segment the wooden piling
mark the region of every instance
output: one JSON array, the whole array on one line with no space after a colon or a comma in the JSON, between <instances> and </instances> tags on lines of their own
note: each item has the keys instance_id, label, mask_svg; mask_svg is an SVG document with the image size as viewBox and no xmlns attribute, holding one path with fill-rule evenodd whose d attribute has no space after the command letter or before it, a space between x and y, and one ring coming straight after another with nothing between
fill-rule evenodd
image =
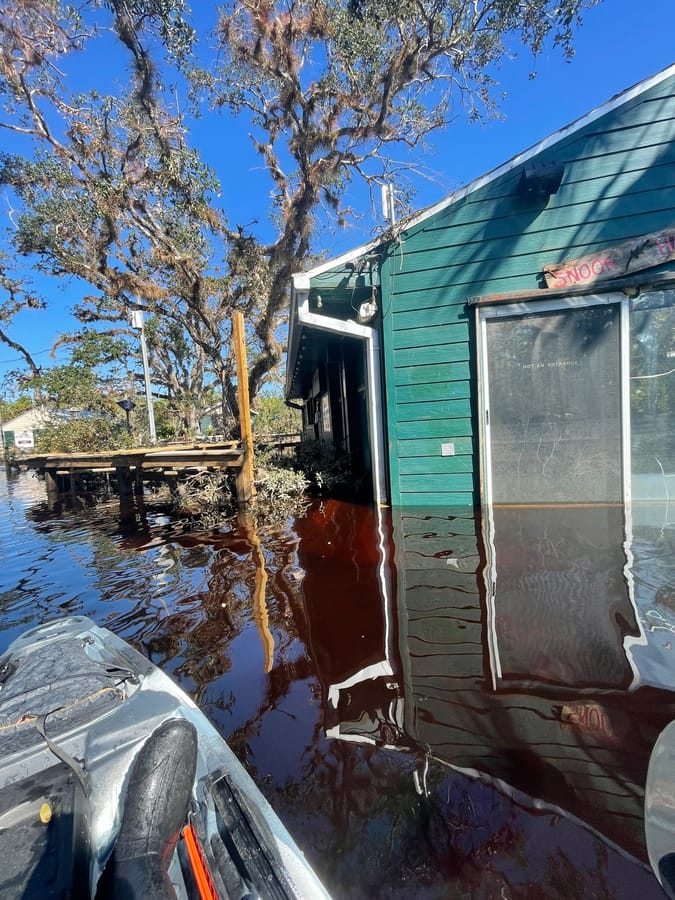
<instances>
[{"instance_id":1,"label":"wooden piling","mask_svg":"<svg viewBox=\"0 0 675 900\"><path fill-rule=\"evenodd\" d=\"M237 373L237 384L241 442L244 459L237 475L237 499L240 506L248 505L254 498L255 494L253 463L253 446L248 379L248 373L243 313L235 312L232 319L232 333Z\"/></svg>"},{"instance_id":2,"label":"wooden piling","mask_svg":"<svg viewBox=\"0 0 675 900\"><path fill-rule=\"evenodd\" d=\"M136 495L143 496L143 485L142 468L139 464L135 467L134 480L134 492Z\"/></svg>"},{"instance_id":3,"label":"wooden piling","mask_svg":"<svg viewBox=\"0 0 675 900\"><path fill-rule=\"evenodd\" d=\"M118 466L116 469L119 497L131 497L133 494L133 486L129 467L123 466Z\"/></svg>"},{"instance_id":4,"label":"wooden piling","mask_svg":"<svg viewBox=\"0 0 675 900\"><path fill-rule=\"evenodd\" d=\"M59 488L57 476L55 468L47 467L44 471L46 487L48 495L52 494L55 495L59 493Z\"/></svg>"}]
</instances>

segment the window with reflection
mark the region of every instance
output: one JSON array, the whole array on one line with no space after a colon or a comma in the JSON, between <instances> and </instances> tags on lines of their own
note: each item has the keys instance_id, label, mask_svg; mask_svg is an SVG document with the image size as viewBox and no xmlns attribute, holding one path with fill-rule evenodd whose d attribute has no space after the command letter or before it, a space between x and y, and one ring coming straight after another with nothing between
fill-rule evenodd
<instances>
[{"instance_id":1,"label":"window with reflection","mask_svg":"<svg viewBox=\"0 0 675 900\"><path fill-rule=\"evenodd\" d=\"M491 611L491 653L495 686L527 682L570 688L625 689L643 682L661 687L673 681L670 649L675 635L675 290L647 291L630 300L622 295L558 303L531 311L523 307L484 313L484 403L489 426L484 434L485 464L489 472L487 596Z\"/></svg>"}]
</instances>

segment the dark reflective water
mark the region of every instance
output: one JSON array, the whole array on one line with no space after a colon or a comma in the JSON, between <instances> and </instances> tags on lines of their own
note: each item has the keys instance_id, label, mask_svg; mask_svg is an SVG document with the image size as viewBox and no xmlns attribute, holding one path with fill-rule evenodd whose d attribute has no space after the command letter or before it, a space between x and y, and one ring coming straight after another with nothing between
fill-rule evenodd
<instances>
[{"instance_id":1,"label":"dark reflective water","mask_svg":"<svg viewBox=\"0 0 675 900\"><path fill-rule=\"evenodd\" d=\"M382 511L333 501L316 503L284 528L255 530L250 522L234 520L207 534L186 534L152 506L120 512L117 499L92 507L80 499L48 508L42 485L27 476L0 476L0 651L25 628L60 615L83 613L125 637L188 690L232 746L336 897L647 898L664 896L647 863L641 811L649 752L659 732L675 715L675 571L672 527L665 507L626 511L617 506L568 509L496 509L484 520L468 510Z\"/></svg>"}]
</instances>

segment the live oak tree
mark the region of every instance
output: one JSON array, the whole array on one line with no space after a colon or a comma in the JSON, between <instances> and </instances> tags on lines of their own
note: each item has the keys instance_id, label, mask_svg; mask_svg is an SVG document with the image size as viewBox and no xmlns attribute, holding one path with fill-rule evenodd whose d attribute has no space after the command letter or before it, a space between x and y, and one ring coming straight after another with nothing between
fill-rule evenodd
<instances>
[{"instance_id":1,"label":"live oak tree","mask_svg":"<svg viewBox=\"0 0 675 900\"><path fill-rule=\"evenodd\" d=\"M430 133L447 125L460 104L471 119L493 112L494 67L520 42L536 55L550 39L569 58L572 54L573 27L580 22L581 10L596 0L332 0L295 0L279 3L272 0L240 0L225 6L219 21L220 55L217 66L194 73L219 104L246 118L251 127L251 139L270 176L277 235L257 256L266 288L264 315L256 320L256 329L264 351L256 364L259 371L279 363L281 348L274 338L278 314L285 309L290 275L301 268L310 253L317 216L325 208L341 222L352 212L343 204L349 181L358 176L371 185L387 182L397 168L392 153L403 147L422 153ZM405 168L416 167L410 156Z\"/></svg>"},{"instance_id":2,"label":"live oak tree","mask_svg":"<svg viewBox=\"0 0 675 900\"><path fill-rule=\"evenodd\" d=\"M173 320L155 315L144 320L145 339L152 376L153 395L159 403L162 414L164 435L183 439L184 435L196 433L201 415L217 406L220 393L218 380L209 364L208 356L202 347L195 344L182 326ZM87 354L91 365L108 366L126 362L125 382L128 394L143 395L145 389L142 357L138 332L125 323L118 323L120 308L114 304L105 309L99 302L94 318L98 329L85 328L60 336L54 348L70 346L73 358L83 355L82 339L87 339L89 350ZM75 314L87 320L93 318L86 304L76 307Z\"/></svg>"},{"instance_id":3,"label":"live oak tree","mask_svg":"<svg viewBox=\"0 0 675 900\"><path fill-rule=\"evenodd\" d=\"M38 267L52 276L74 276L95 289L76 306L75 315L83 323L123 324L130 310L140 309L156 317L170 333L171 344L157 339L154 356L160 378L165 378L173 397L190 396L194 412L209 389L207 371L219 381L225 402L233 396L231 364L227 350L227 329L231 312L232 276L219 277L213 261L214 246L222 248L221 223L208 198L214 181L194 150L188 148L180 116L171 113L158 83L157 72L139 37L146 25L148 38L157 33L172 51L179 52L185 31L182 19L173 12L180 4L112 2L108 23L131 62L131 83L111 95L92 90L72 95L61 67L69 54L86 53L99 34L101 3L84 4L89 15L82 19L71 8L43 0L13 3L0 24L0 71L6 99L3 126L29 145L30 153L0 156L0 180L13 189L22 206L14 219L13 245L17 252L37 260ZM177 364L176 347L189 342L192 365Z\"/></svg>"},{"instance_id":4,"label":"live oak tree","mask_svg":"<svg viewBox=\"0 0 675 900\"><path fill-rule=\"evenodd\" d=\"M14 378L22 391L39 398L39 405L50 414L51 424L40 432L40 448L61 451L114 449L128 445L131 438L127 435L125 414L119 406L119 401L129 399L135 404L131 419L134 440L148 442L148 422L143 382L136 365L137 350L126 332L121 329L114 333L85 328L72 341L65 335L57 344L67 355L67 362L46 366L38 371ZM158 435L165 437L183 437L195 406L186 404L183 395L160 394L155 406L155 421ZM155 377L155 383L164 384L161 375Z\"/></svg>"},{"instance_id":5,"label":"live oak tree","mask_svg":"<svg viewBox=\"0 0 675 900\"><path fill-rule=\"evenodd\" d=\"M315 229L328 216L342 224L349 216L349 189L355 178L374 186L392 177L402 151L406 168L415 169L428 139L461 111L473 119L492 112L496 66L520 46L535 54L551 43L569 57L582 10L596 0L293 0L238 0L219 11L214 54L198 44L183 3L160 0L85 0L78 11L56 0L10 0L0 24L0 86L5 104L1 127L14 133L18 151L0 157L0 181L13 188L21 204L13 238L15 250L35 260L49 274L76 276L94 289L76 312L84 322L125 317L129 309L142 309L181 330L203 366L219 383L225 415L236 412L228 341L231 312L241 310L248 322L251 360L249 391L253 397L281 360L290 276L316 252ZM218 181L188 141L189 122L178 99L188 82L197 101L206 94L218 129L217 110L233 115L246 129L270 179L270 208L253 215L265 226L228 222L217 204ZM114 90L71 93L63 70L79 57L95 66L96 40L116 40L120 79L128 66L131 78Z\"/></svg>"},{"instance_id":6,"label":"live oak tree","mask_svg":"<svg viewBox=\"0 0 675 900\"><path fill-rule=\"evenodd\" d=\"M44 308L44 303L27 285L25 281L17 278L13 272L10 264L4 255L0 255L0 342L17 354L17 362L22 363L33 375L38 374L39 367L29 350L12 338L9 329L14 318L20 311L27 309L37 309Z\"/></svg>"},{"instance_id":7,"label":"live oak tree","mask_svg":"<svg viewBox=\"0 0 675 900\"><path fill-rule=\"evenodd\" d=\"M145 331L154 383L161 387L165 408L176 423L175 436L182 438L185 433L193 434L197 431L201 415L217 407L220 394L219 385L204 349L191 341L186 331L176 322L163 320L157 316L148 320Z\"/></svg>"}]
</instances>

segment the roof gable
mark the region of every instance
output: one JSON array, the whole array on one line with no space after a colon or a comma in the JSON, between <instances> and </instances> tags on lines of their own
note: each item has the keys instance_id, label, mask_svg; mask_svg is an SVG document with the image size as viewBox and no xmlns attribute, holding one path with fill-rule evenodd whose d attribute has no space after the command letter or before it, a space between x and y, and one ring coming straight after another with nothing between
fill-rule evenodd
<instances>
[{"instance_id":1,"label":"roof gable","mask_svg":"<svg viewBox=\"0 0 675 900\"><path fill-rule=\"evenodd\" d=\"M635 101L639 101L645 94L675 76L675 63L660 72L619 93L600 106L548 136L541 141L513 157L501 165L450 194L441 201L398 223L396 233L408 232L464 200L474 193L509 175L517 168L555 147L561 147L569 140L575 140L581 132L603 117L628 107ZM310 281L362 257L388 241L392 235L387 231L379 237L332 259L327 260L307 271L293 276L295 288L308 288Z\"/></svg>"},{"instance_id":2,"label":"roof gable","mask_svg":"<svg viewBox=\"0 0 675 900\"><path fill-rule=\"evenodd\" d=\"M14 431L25 429L27 430L44 427L50 422L50 416L44 409L37 407L33 407L28 409L11 419L3 422L2 428L3 432Z\"/></svg>"}]
</instances>

